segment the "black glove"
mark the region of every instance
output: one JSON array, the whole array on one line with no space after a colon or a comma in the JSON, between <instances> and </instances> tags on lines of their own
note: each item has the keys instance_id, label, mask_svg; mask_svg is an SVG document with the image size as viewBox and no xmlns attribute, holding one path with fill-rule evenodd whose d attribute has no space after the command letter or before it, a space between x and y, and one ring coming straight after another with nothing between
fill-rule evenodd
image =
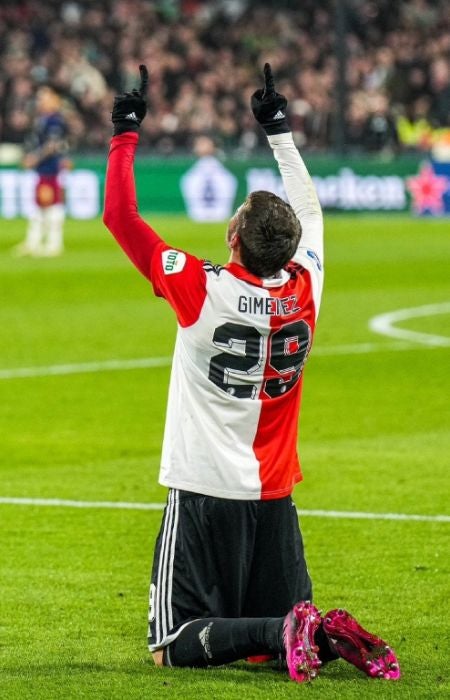
<instances>
[{"instance_id":1,"label":"black glove","mask_svg":"<svg viewBox=\"0 0 450 700\"><path fill-rule=\"evenodd\" d=\"M141 80L139 89L134 89L130 92L116 96L114 102L111 118L113 123L113 135L118 135L127 132L138 132L140 125L146 114L147 108L146 94L148 83L148 71L145 65L140 65L139 68Z\"/></svg>"},{"instance_id":2,"label":"black glove","mask_svg":"<svg viewBox=\"0 0 450 700\"><path fill-rule=\"evenodd\" d=\"M272 135L286 133L290 132L290 128L287 122L286 117L287 99L282 95L275 91L274 80L270 64L266 63L264 66L264 73L265 87L254 92L251 98L251 108L256 119L265 131L267 135Z\"/></svg>"}]
</instances>

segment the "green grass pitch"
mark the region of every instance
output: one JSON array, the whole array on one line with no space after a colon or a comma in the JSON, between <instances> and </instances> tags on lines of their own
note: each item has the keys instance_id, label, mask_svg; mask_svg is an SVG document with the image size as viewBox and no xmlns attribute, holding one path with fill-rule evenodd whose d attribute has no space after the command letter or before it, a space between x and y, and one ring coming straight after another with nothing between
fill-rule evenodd
<instances>
[{"instance_id":1,"label":"green grass pitch","mask_svg":"<svg viewBox=\"0 0 450 700\"><path fill-rule=\"evenodd\" d=\"M301 687L270 666L236 665L203 671L155 669L146 651L147 588L153 549L161 512L28 506L0 503L0 696L6 700L64 698L197 698L231 700L269 698L449 698L448 674L449 522L337 518L303 515L302 527L318 607L344 606L391 643L400 656L403 678L397 683L369 679L342 660L325 668L315 682ZM305 481L294 492L299 509L435 515L448 512L450 348L398 342L369 331L368 319L383 312L450 301L450 241L448 221L415 220L405 217L328 217L326 221L327 278L313 353L306 367L300 442ZM170 368L164 367L0 379L0 496L93 501L164 502L165 490L156 483ZM174 314L164 302L153 297L150 285L135 271L100 222L66 222L66 254L58 260L14 260L9 250L23 235L25 222L0 222L1 369L170 356L175 334ZM153 217L152 224L171 243L219 263L226 260L223 225L195 225L182 218ZM450 338L449 314L440 313L399 323L398 327Z\"/></svg>"}]
</instances>

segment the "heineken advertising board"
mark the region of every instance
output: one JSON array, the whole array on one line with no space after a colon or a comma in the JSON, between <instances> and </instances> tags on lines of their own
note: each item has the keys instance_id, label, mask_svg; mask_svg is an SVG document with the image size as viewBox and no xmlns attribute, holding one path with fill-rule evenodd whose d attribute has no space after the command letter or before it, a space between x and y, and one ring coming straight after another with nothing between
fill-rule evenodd
<instances>
[{"instance_id":1,"label":"heineken advertising board","mask_svg":"<svg viewBox=\"0 0 450 700\"><path fill-rule=\"evenodd\" d=\"M450 215L450 164L434 162L414 156L385 162L379 160L323 158L317 156L306 159L324 209L332 211L361 212L397 212L410 211L416 215ZM137 159L135 169L139 207L142 212L173 213L186 213L195 221L225 221L250 191L268 190L285 197L280 176L272 159L221 161L211 156L201 159ZM105 171L105 161L101 159L75 159L75 169L63 175L66 194L67 215L77 219L89 219L100 215L102 206ZM29 215L35 206L34 189L36 176L33 172L3 167L0 171L0 216L7 219Z\"/></svg>"}]
</instances>

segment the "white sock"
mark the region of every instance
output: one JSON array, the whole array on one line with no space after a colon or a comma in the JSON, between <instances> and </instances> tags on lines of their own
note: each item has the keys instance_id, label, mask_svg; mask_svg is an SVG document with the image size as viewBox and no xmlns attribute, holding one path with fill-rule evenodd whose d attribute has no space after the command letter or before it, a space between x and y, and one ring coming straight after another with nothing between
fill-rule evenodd
<instances>
[{"instance_id":1,"label":"white sock","mask_svg":"<svg viewBox=\"0 0 450 700\"><path fill-rule=\"evenodd\" d=\"M42 245L44 232L44 216L42 208L37 208L28 221L28 226L25 240L23 246L32 253L39 253Z\"/></svg>"},{"instance_id":2,"label":"white sock","mask_svg":"<svg viewBox=\"0 0 450 700\"><path fill-rule=\"evenodd\" d=\"M65 214L64 205L60 204L56 204L46 208L45 213L45 219L47 234L44 250L44 254L60 254L63 250L63 226L65 218Z\"/></svg>"}]
</instances>

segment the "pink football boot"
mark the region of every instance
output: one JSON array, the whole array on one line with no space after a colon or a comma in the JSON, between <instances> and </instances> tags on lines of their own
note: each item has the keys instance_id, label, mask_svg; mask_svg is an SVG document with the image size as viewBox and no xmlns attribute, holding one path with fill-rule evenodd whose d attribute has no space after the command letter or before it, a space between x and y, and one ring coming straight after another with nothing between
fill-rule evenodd
<instances>
[{"instance_id":1,"label":"pink football boot","mask_svg":"<svg viewBox=\"0 0 450 700\"><path fill-rule=\"evenodd\" d=\"M283 634L286 653L286 659L289 675L295 681L300 683L314 679L317 675L321 662L318 656L319 649L315 642L314 635L321 622L321 615L315 606L308 602L298 602L285 617Z\"/></svg>"},{"instance_id":2,"label":"pink football boot","mask_svg":"<svg viewBox=\"0 0 450 700\"><path fill-rule=\"evenodd\" d=\"M392 649L380 638L373 635L361 627L354 617L344 610L336 609L327 613L323 619L323 628L327 636L331 649L341 657L361 670L372 678L396 679L400 678L400 670L398 661Z\"/></svg>"}]
</instances>

